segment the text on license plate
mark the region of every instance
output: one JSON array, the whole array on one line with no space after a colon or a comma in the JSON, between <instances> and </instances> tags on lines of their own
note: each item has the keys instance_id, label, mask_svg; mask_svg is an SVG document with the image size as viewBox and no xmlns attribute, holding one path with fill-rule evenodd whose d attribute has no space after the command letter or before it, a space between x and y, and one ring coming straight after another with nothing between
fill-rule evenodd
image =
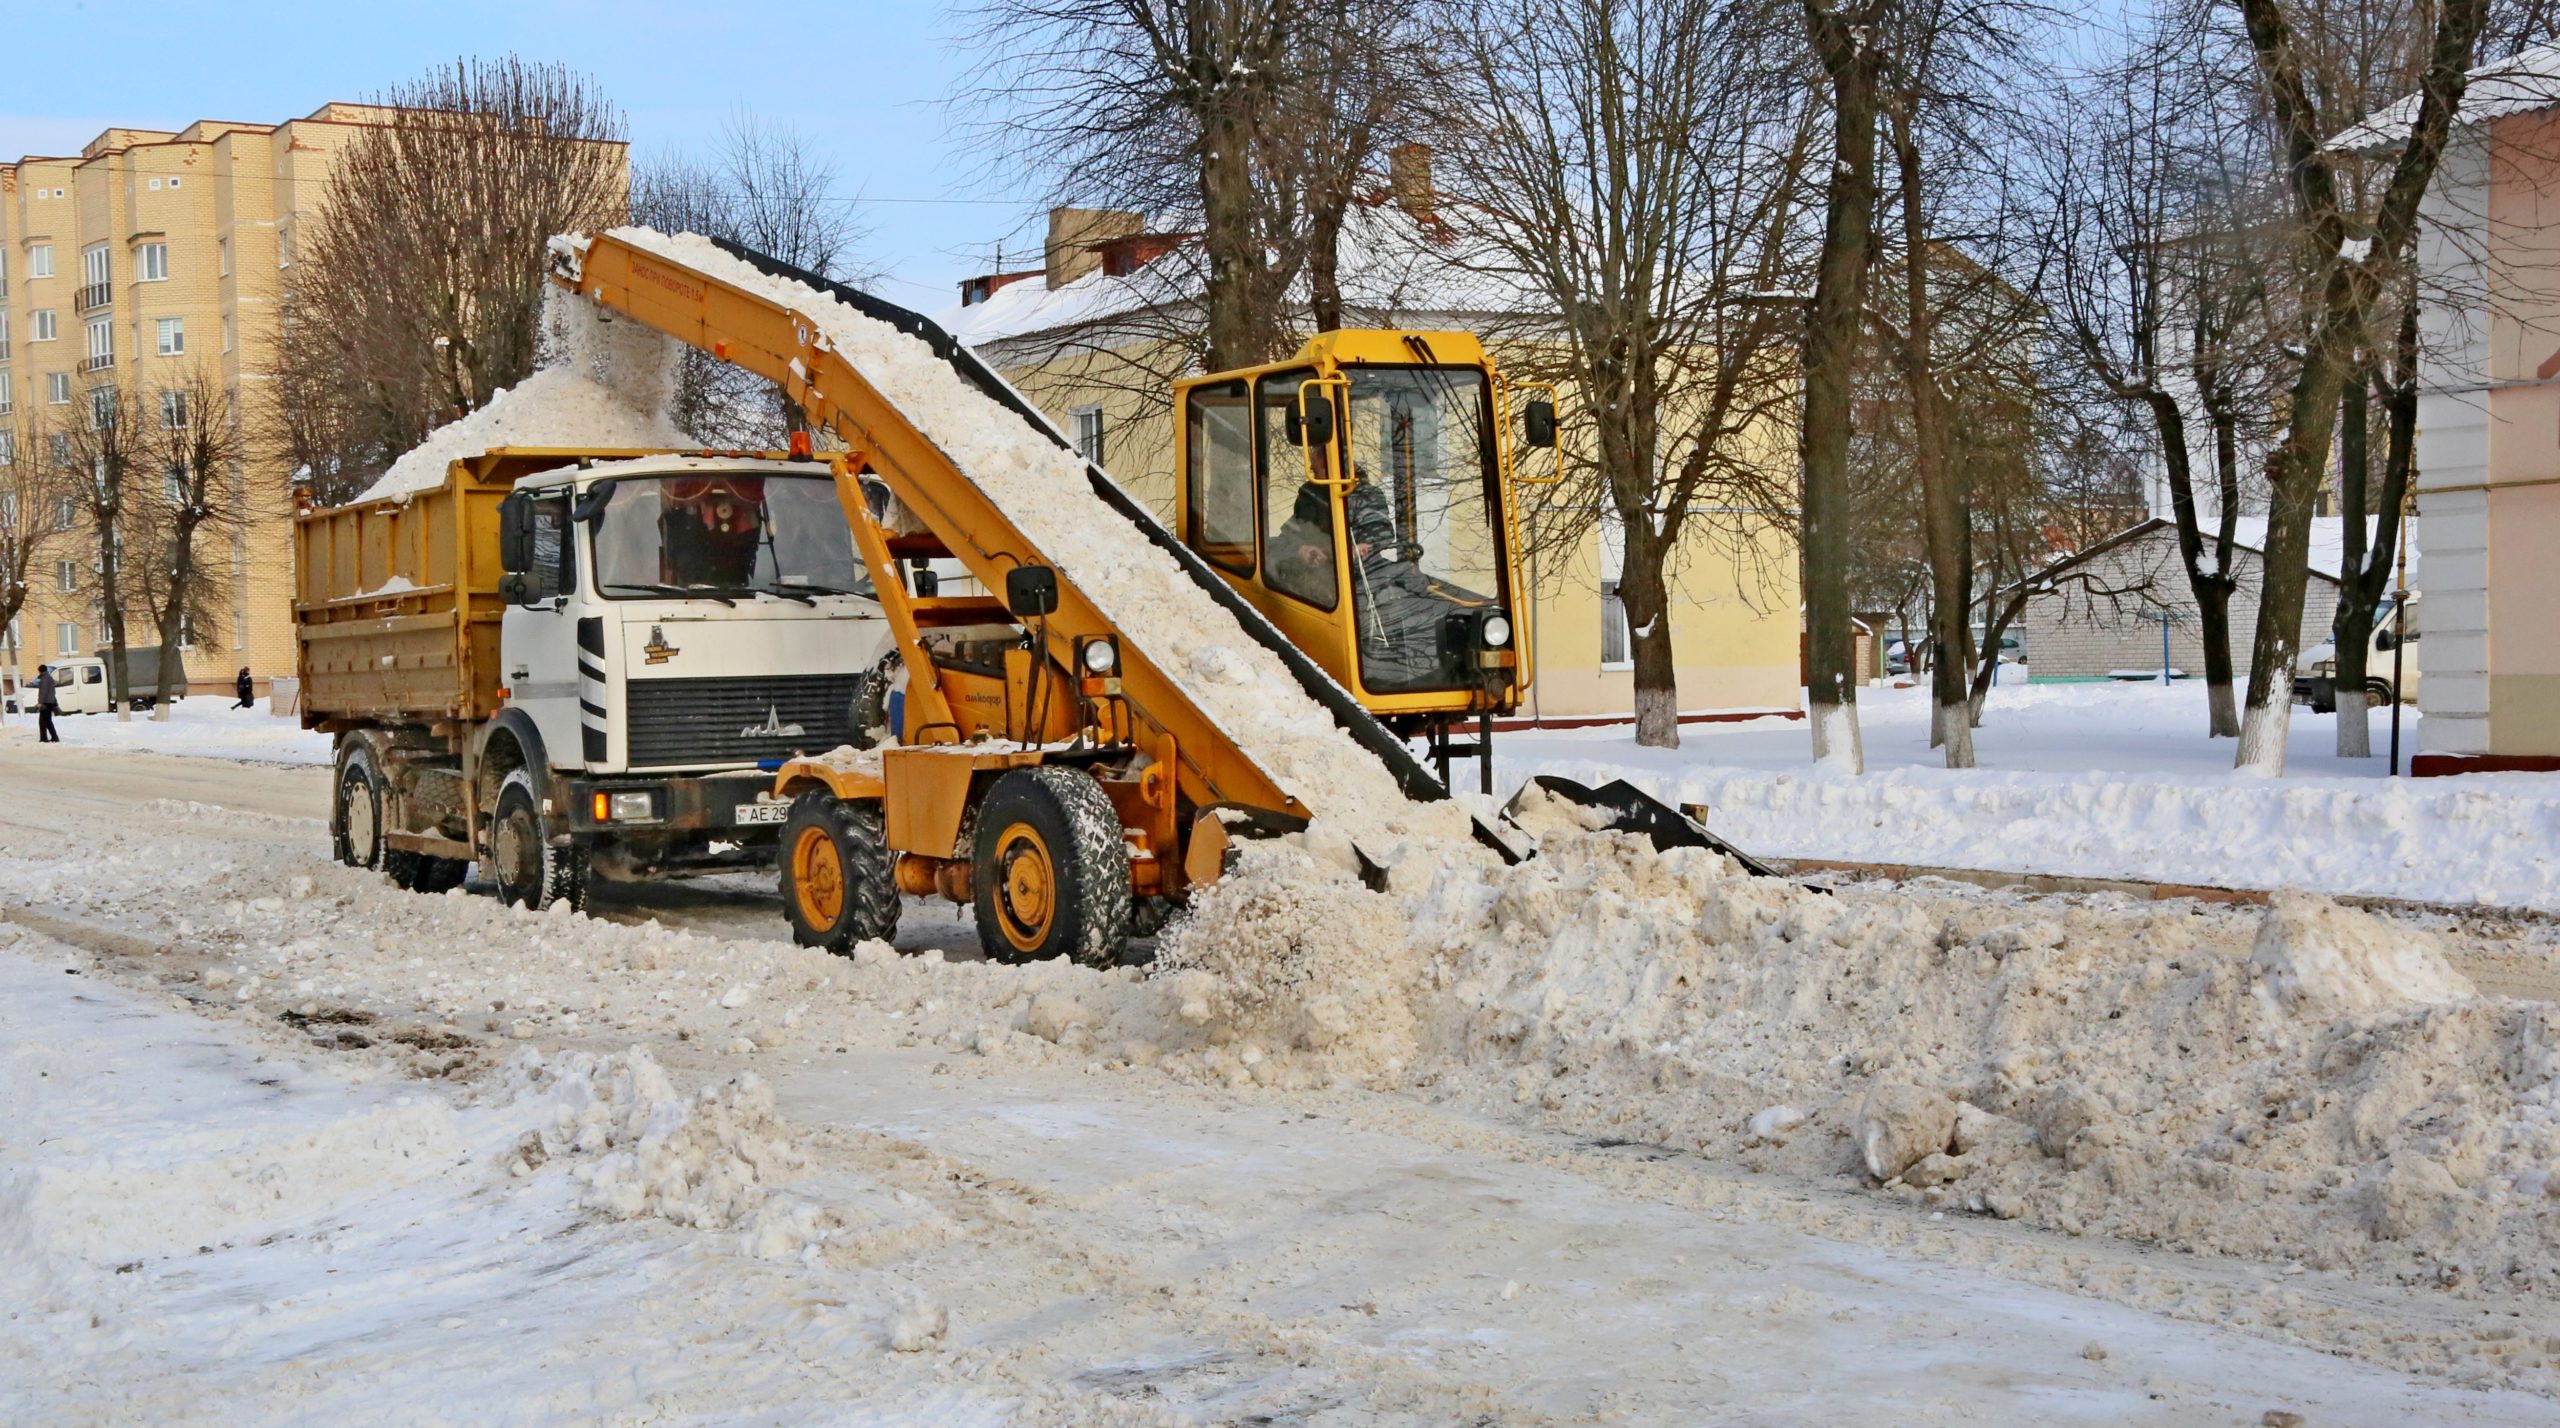
<instances>
[{"instance_id":1,"label":"text on license plate","mask_svg":"<svg viewBox=\"0 0 2560 1428\"><path fill-rule=\"evenodd\" d=\"M735 805L735 821L740 824L780 824L787 821L789 804L781 802L754 802Z\"/></svg>"}]
</instances>

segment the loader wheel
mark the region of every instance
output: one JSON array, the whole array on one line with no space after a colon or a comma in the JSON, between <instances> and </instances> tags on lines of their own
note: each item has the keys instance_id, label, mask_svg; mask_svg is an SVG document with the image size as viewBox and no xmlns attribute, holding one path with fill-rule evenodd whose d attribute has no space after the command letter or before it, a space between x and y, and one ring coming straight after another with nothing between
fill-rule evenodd
<instances>
[{"instance_id":1,"label":"loader wheel","mask_svg":"<svg viewBox=\"0 0 2560 1428\"><path fill-rule=\"evenodd\" d=\"M529 783L519 774L511 775L499 796L490 834L490 869L502 902L541 911L558 902L565 902L574 910L583 908L587 886L585 851L573 844L555 845L549 841Z\"/></svg>"},{"instance_id":2,"label":"loader wheel","mask_svg":"<svg viewBox=\"0 0 2560 1428\"><path fill-rule=\"evenodd\" d=\"M1131 871L1120 822L1107 795L1092 778L1073 768L1043 766L1006 772L991 788L976 819L972 876L976 922L982 946L994 961L1020 962L1064 955L1089 966L1116 966L1131 923Z\"/></svg>"},{"instance_id":3,"label":"loader wheel","mask_svg":"<svg viewBox=\"0 0 2560 1428\"><path fill-rule=\"evenodd\" d=\"M335 858L347 867L373 869L382 865L381 816L381 785L370 754L360 747L343 762L338 779L331 819Z\"/></svg>"},{"instance_id":4,"label":"loader wheel","mask_svg":"<svg viewBox=\"0 0 2560 1428\"><path fill-rule=\"evenodd\" d=\"M887 843L878 802L841 800L825 790L811 790L796 797L780 838L780 894L797 943L846 955L857 942L892 938L902 911Z\"/></svg>"}]
</instances>

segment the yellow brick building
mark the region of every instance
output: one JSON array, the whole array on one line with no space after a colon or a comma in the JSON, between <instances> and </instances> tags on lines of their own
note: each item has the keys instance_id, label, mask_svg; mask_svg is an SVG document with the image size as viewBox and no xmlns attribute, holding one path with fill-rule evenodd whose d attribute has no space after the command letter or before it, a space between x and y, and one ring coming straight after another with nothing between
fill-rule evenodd
<instances>
[{"instance_id":1,"label":"yellow brick building","mask_svg":"<svg viewBox=\"0 0 2560 1428\"><path fill-rule=\"evenodd\" d=\"M302 118L271 124L200 121L178 131L109 128L72 157L26 157L0 166L0 431L17 425L15 460L41 459L27 448L27 432L46 416L78 411L90 388L113 381L144 393L179 382L191 364L205 363L231 394L234 409L255 420L279 339L278 299L293 257L296 224L317 221L340 153L386 112L373 106L330 102ZM185 658L191 688L227 689L236 670L246 664L263 690L270 677L293 673L295 654L290 612L290 473L262 454L242 476L251 505L250 530L227 555L232 577L232 613L224 628L194 630ZM36 563L28 605L1 651L27 679L37 664L65 653L99 653L106 645L91 568L94 543L76 519ZM157 642L148 620L128 610L127 643L137 647ZM63 561L70 561L75 590L61 590ZM253 431L247 444L255 452L271 447Z\"/></svg>"},{"instance_id":2,"label":"yellow brick building","mask_svg":"<svg viewBox=\"0 0 2560 1428\"><path fill-rule=\"evenodd\" d=\"M1173 430L1166 381L1190 369L1185 340L1195 320L1196 286L1172 239L1143 231L1137 215L1061 208L1053 212L1040 266L972 278L936 320L981 353L1131 491L1170 522L1174 507ZM1672 592L1675 679L1683 715L1709 718L1796 711L1800 706L1800 581L1795 544L1780 523L1761 513L1738 512L1693 519ZM1522 575L1534 598L1525 634L1532 644L1537 676L1519 715L1551 726L1632 718L1632 636L1613 594L1618 559L1610 528L1590 513L1545 509L1530 488L1525 520L1571 538L1535 541ZM1524 326L1496 295L1477 291L1412 236L1409 217L1382 203L1352 215L1344 267L1351 323L1483 332L1502 361L1501 330ZM1771 430L1765 446L1770 468L1793 471L1794 432Z\"/></svg>"}]
</instances>

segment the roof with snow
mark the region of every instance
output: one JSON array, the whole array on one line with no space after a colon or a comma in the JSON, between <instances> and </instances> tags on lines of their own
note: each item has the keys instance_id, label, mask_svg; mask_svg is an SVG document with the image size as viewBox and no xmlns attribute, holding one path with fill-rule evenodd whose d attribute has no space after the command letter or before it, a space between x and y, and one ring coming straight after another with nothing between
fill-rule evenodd
<instances>
[{"instance_id":1,"label":"roof with snow","mask_svg":"<svg viewBox=\"0 0 2560 1428\"><path fill-rule=\"evenodd\" d=\"M2163 533L2174 539L2176 524L2168 518L2153 517L2050 563L2027 579L2040 582L2107 551ZM2316 517L2312 519L2307 566L2314 576L2337 583L2344 560L2344 519L2339 517ZM2234 549L2263 557L2268 518L2243 514L2234 521ZM2419 578L2421 559L2418 540L2418 520L2413 517L2408 524L2407 539L2409 582L2413 592L2423 588ZM2375 517L2366 517L2367 549L2371 548ZM2210 544L2213 536L2208 529L2206 541Z\"/></svg>"},{"instance_id":2,"label":"roof with snow","mask_svg":"<svg viewBox=\"0 0 2560 1428\"><path fill-rule=\"evenodd\" d=\"M2542 45L2471 69L2457 115L2456 124L2471 125L2560 105L2560 45ZM2329 147L2341 150L2388 150L2401 145L2417 120L2422 96L2414 92L2381 109L2334 138Z\"/></svg>"}]
</instances>

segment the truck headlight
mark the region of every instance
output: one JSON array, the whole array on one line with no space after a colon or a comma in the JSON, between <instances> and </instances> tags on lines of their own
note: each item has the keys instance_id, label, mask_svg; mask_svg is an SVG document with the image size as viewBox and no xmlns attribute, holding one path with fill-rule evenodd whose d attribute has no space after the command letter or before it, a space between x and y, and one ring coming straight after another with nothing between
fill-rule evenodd
<instances>
[{"instance_id":1,"label":"truck headlight","mask_svg":"<svg viewBox=\"0 0 2560 1428\"><path fill-rule=\"evenodd\" d=\"M647 790L595 794L598 821L627 822L653 821L657 818L655 794Z\"/></svg>"},{"instance_id":2,"label":"truck headlight","mask_svg":"<svg viewBox=\"0 0 2560 1428\"><path fill-rule=\"evenodd\" d=\"M1081 659L1087 673L1098 676L1107 676L1115 671L1117 659L1116 644L1108 638L1095 638L1084 644Z\"/></svg>"},{"instance_id":3,"label":"truck headlight","mask_svg":"<svg viewBox=\"0 0 2560 1428\"><path fill-rule=\"evenodd\" d=\"M1512 637L1512 625L1507 616L1499 612L1492 612L1485 617L1480 626L1480 634L1483 644L1490 649L1498 649L1508 646Z\"/></svg>"}]
</instances>

